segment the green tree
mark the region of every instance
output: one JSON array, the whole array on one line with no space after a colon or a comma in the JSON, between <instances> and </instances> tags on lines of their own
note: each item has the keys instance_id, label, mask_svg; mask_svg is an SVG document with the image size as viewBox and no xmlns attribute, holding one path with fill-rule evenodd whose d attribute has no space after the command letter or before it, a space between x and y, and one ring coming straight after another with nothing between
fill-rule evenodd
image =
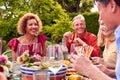
<instances>
[{"instance_id":1,"label":"green tree","mask_svg":"<svg viewBox=\"0 0 120 80\"><path fill-rule=\"evenodd\" d=\"M81 13L85 12L89 12L90 10L93 6L93 0L57 0L59 4L61 4L62 7L68 12L81 12Z\"/></svg>"},{"instance_id":2,"label":"green tree","mask_svg":"<svg viewBox=\"0 0 120 80\"><path fill-rule=\"evenodd\" d=\"M93 6L93 0L81 0L80 7L81 5L80 10L81 13L86 12L90 12L90 11Z\"/></svg>"},{"instance_id":3,"label":"green tree","mask_svg":"<svg viewBox=\"0 0 120 80\"><path fill-rule=\"evenodd\" d=\"M62 7L68 12L79 12L80 7L79 6L81 0L57 0L59 4L61 4Z\"/></svg>"},{"instance_id":4,"label":"green tree","mask_svg":"<svg viewBox=\"0 0 120 80\"><path fill-rule=\"evenodd\" d=\"M19 18L24 14L28 12L32 12L33 13L38 14L43 23L43 28L42 33L46 34L51 39L55 39L56 36L60 36L59 39L59 41L62 37L62 35L66 30L67 32L70 28L70 20L68 14L64 11L66 10L62 9L61 5L59 5L57 1L51 0L22 0L0 0L0 6L5 7L2 10L2 18L0 20L0 28L1 32L0 36L4 38L4 39L8 41L12 38L14 37L18 37L19 35L16 30L17 23Z\"/></svg>"}]
</instances>

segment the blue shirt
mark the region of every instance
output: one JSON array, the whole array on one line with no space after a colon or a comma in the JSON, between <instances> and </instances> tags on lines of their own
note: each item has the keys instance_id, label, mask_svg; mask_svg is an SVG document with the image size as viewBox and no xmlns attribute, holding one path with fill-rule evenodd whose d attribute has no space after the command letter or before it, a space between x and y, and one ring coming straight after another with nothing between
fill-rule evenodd
<instances>
[{"instance_id":1,"label":"blue shirt","mask_svg":"<svg viewBox=\"0 0 120 80\"><path fill-rule=\"evenodd\" d=\"M120 24L115 31L116 40L117 52L117 59L115 73L116 71L116 76L117 80L120 80Z\"/></svg>"}]
</instances>

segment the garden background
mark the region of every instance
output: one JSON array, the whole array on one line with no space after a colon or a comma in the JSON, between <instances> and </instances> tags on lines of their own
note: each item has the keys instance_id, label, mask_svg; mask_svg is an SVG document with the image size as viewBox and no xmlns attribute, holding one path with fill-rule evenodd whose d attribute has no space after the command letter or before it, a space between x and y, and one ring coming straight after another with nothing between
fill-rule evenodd
<instances>
[{"instance_id":1,"label":"garden background","mask_svg":"<svg viewBox=\"0 0 120 80\"><path fill-rule=\"evenodd\" d=\"M99 26L98 21L98 16L99 16L97 12L92 12L90 11L93 6L93 0L0 0L0 37L3 38L4 42L7 48L7 42L11 39L15 37L19 37L20 36L17 32L16 25L17 27L17 23L20 17L24 15L26 13L30 12L34 13L38 15L42 21L43 25L42 32L40 32L44 34L48 37L47 38L48 43L54 40L57 42L60 42L64 33L67 31L72 31L71 25L71 21L73 17L79 14L83 14L85 16L87 28L88 31L94 33L96 36L98 31Z\"/></svg>"}]
</instances>

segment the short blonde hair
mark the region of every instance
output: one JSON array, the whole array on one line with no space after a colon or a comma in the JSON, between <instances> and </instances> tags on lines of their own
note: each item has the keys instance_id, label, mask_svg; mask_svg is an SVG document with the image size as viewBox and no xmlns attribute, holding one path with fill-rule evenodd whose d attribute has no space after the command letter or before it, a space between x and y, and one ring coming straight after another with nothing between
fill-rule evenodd
<instances>
[{"instance_id":1,"label":"short blonde hair","mask_svg":"<svg viewBox=\"0 0 120 80\"><path fill-rule=\"evenodd\" d=\"M42 23L38 16L35 14L31 13L27 13L19 19L17 29L18 33L22 35L26 33L26 31L27 21L31 19L35 19L36 20L39 27L39 31L41 31L42 27Z\"/></svg>"}]
</instances>

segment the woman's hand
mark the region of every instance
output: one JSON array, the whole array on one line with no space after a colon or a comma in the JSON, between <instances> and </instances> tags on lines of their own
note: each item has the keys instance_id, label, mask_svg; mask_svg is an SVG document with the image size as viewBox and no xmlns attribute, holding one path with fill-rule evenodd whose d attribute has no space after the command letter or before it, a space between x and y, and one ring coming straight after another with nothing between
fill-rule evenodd
<instances>
[{"instance_id":1,"label":"woman's hand","mask_svg":"<svg viewBox=\"0 0 120 80\"><path fill-rule=\"evenodd\" d=\"M104 60L102 58L98 57L91 57L92 61L92 63L96 65L100 64L104 64Z\"/></svg>"},{"instance_id":2,"label":"woman's hand","mask_svg":"<svg viewBox=\"0 0 120 80\"><path fill-rule=\"evenodd\" d=\"M115 77L116 76L115 73L115 69L110 69L105 66L106 65L100 64L95 66L98 68L103 72L111 77Z\"/></svg>"}]
</instances>

